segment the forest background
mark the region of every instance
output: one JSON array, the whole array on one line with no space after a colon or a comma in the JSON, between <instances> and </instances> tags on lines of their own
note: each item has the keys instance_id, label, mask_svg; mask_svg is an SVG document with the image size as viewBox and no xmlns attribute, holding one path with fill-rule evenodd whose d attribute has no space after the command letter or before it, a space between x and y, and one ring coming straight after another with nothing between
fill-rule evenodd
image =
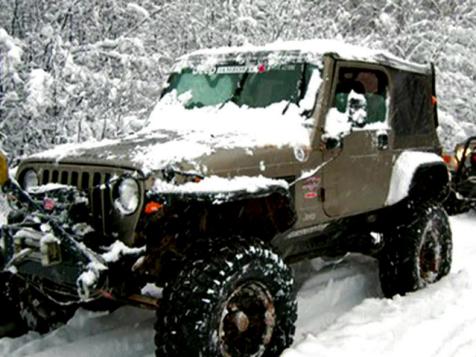
<instances>
[{"instance_id":1,"label":"forest background","mask_svg":"<svg viewBox=\"0 0 476 357\"><path fill-rule=\"evenodd\" d=\"M437 92L439 100L440 139L447 150L469 135L476 135L476 96L475 92L476 70L476 0L264 0L137 0L133 2L122 0L0 0L0 145L15 162L21 157L61 143L116 137L136 130L147 117L158 98L161 87L176 57L198 48L247 44L262 44L278 40L330 38L373 48L386 49L403 58L421 63L434 62L437 70Z\"/></svg>"}]
</instances>

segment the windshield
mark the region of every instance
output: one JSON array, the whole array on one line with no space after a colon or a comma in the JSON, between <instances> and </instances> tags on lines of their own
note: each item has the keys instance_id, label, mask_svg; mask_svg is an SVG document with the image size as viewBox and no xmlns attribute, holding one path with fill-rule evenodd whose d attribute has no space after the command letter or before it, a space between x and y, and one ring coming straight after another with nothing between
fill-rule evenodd
<instances>
[{"instance_id":1,"label":"windshield","mask_svg":"<svg viewBox=\"0 0 476 357\"><path fill-rule=\"evenodd\" d=\"M227 102L233 102L240 106L245 106L253 108L261 108L284 101L297 104L305 95L313 70L317 70L316 66L304 63L292 63L269 68L262 64L250 66L217 66L206 72L202 72L188 68L184 69L179 73L173 73L169 79L168 84L162 95L175 91L177 96L187 94L187 99L184 104L187 109L211 106L220 106Z\"/></svg>"}]
</instances>

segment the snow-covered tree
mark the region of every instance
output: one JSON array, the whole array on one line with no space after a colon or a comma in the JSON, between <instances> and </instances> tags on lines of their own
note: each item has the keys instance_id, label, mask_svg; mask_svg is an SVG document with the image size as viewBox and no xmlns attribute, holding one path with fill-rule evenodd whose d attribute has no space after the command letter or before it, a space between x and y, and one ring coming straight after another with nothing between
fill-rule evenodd
<instances>
[{"instance_id":1,"label":"snow-covered tree","mask_svg":"<svg viewBox=\"0 0 476 357\"><path fill-rule=\"evenodd\" d=\"M0 0L0 141L11 156L16 158L62 142L117 136L131 130L147 116L159 94L161 85L175 58L196 48L247 44L261 44L281 39L334 38L375 48L385 48L406 59L421 62L433 61L436 65L442 139L448 148L468 134L476 134L476 120L472 113L476 100L474 95L476 39L476 0L378 0L372 1L344 0L337 2L330 0L179 0Z\"/></svg>"}]
</instances>

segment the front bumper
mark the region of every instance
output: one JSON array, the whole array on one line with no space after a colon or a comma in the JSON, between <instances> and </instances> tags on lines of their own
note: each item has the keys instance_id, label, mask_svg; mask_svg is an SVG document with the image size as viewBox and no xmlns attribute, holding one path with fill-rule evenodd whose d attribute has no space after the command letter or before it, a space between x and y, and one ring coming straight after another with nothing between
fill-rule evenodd
<instances>
[{"instance_id":1,"label":"front bumper","mask_svg":"<svg viewBox=\"0 0 476 357\"><path fill-rule=\"evenodd\" d=\"M84 204L78 191L73 187L63 187L53 192L47 190L38 195L30 195L25 192L14 182L10 182L2 188L10 200L14 202L9 222L1 228L0 246L2 247L2 269L18 274L47 295L62 303L71 303L96 299L107 286L109 270L106 263L100 254L88 248L82 241L85 237L79 234L81 226L83 232L92 232L84 228L87 224L74 224L70 221L71 207L79 208L64 201L72 200L77 204ZM41 205L41 198L51 199L61 193L62 199L58 198L54 201L58 207L48 211Z\"/></svg>"}]
</instances>

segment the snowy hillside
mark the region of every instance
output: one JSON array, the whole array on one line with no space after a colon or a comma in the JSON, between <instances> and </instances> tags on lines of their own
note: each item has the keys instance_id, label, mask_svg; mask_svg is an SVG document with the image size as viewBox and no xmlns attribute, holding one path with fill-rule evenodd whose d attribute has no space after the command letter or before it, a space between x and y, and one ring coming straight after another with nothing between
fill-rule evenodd
<instances>
[{"instance_id":1,"label":"snowy hillside","mask_svg":"<svg viewBox=\"0 0 476 357\"><path fill-rule=\"evenodd\" d=\"M299 288L299 317L297 325L296 343L282 355L286 357L305 357L312 356L329 357L350 356L375 357L386 356L453 357L475 356L476 340L473 333L476 328L476 309L473 304L476 299L476 240L473 234L476 228L476 216L472 213L451 218L454 240L454 262L451 274L431 287L403 297L398 296L391 300L382 298L378 281L377 263L371 259L355 255L334 263L317 260L295 266ZM154 312L125 307L109 314L78 311L74 318L65 326L44 336L33 333L14 339L6 338L0 339L0 356L86 357L99 356L105 357L154 356L153 335Z\"/></svg>"}]
</instances>

